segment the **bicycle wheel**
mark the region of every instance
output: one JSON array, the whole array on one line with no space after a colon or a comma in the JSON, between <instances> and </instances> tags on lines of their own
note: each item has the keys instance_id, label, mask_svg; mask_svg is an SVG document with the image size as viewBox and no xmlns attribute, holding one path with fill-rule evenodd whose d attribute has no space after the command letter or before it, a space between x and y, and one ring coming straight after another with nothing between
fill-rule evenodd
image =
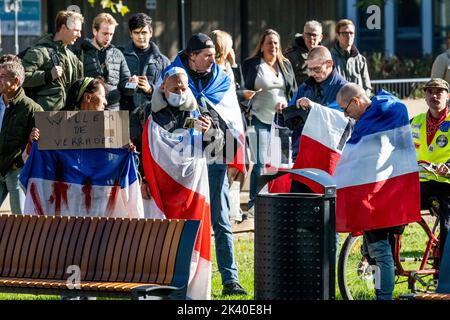
<instances>
[{"instance_id":1,"label":"bicycle wheel","mask_svg":"<svg viewBox=\"0 0 450 320\"><path fill-rule=\"evenodd\" d=\"M372 300L376 298L375 295L373 270L363 255L363 236L352 237L350 234L346 239L341 249L338 262L338 281L339 289L344 300Z\"/></svg>"},{"instance_id":2,"label":"bicycle wheel","mask_svg":"<svg viewBox=\"0 0 450 320\"><path fill-rule=\"evenodd\" d=\"M418 223L412 223L406 227L401 237L399 255L394 257L396 268L396 283L394 295L405 294L409 292L431 292L435 286L433 267L434 258L437 248L435 242L430 242L431 237L436 235L437 222L435 217L429 216ZM350 234L346 239L341 249L338 262L338 285L343 299L348 300L358 300L375 299L374 278L373 269L369 264L363 254L363 236L352 237ZM427 250L427 243L429 247Z\"/></svg>"}]
</instances>

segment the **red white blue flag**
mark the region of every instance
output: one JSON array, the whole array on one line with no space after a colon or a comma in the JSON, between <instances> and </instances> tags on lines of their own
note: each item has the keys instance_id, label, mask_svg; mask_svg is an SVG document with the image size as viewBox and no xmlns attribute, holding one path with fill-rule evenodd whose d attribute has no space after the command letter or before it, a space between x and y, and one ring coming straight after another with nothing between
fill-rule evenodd
<instances>
[{"instance_id":1,"label":"red white blue flag","mask_svg":"<svg viewBox=\"0 0 450 320\"><path fill-rule=\"evenodd\" d=\"M26 193L24 214L79 216L96 216L142 218L144 217L142 198L137 177L137 169L133 154L126 149L46 150L39 150L34 142L30 153L20 174L20 182Z\"/></svg>"},{"instance_id":2,"label":"red white blue flag","mask_svg":"<svg viewBox=\"0 0 450 320\"><path fill-rule=\"evenodd\" d=\"M355 124L351 137L345 146L340 160L336 168L335 174L337 189L336 228L337 232L355 232L401 225L420 220L420 190L417 159L412 139L406 106L398 99L386 91L380 91L372 100L372 104Z\"/></svg>"},{"instance_id":3,"label":"red white blue flag","mask_svg":"<svg viewBox=\"0 0 450 320\"><path fill-rule=\"evenodd\" d=\"M202 145L202 135L192 129L171 133L165 130L152 120L151 115L147 121L143 136L142 156L146 179L149 185L154 210L159 211L160 216L170 219L184 219L201 221L200 227L192 256L190 277L187 294L192 299L210 299L211 293L211 230L208 175L206 159L203 154ZM158 216L158 211L152 214Z\"/></svg>"}]
</instances>

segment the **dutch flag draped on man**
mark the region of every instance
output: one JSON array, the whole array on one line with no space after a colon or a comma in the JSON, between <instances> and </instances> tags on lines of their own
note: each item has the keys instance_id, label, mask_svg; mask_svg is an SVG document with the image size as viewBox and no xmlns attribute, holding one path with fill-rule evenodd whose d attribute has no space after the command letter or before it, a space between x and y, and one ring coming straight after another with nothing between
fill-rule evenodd
<instances>
[{"instance_id":1,"label":"dutch flag draped on man","mask_svg":"<svg viewBox=\"0 0 450 320\"><path fill-rule=\"evenodd\" d=\"M337 188L336 215L336 231L341 232L361 231L402 225L420 220L420 191L417 158L412 138L406 106L398 98L383 90L372 98L372 104L356 123L351 136L344 148L341 158L336 168L335 175Z\"/></svg>"},{"instance_id":2,"label":"dutch flag draped on man","mask_svg":"<svg viewBox=\"0 0 450 320\"><path fill-rule=\"evenodd\" d=\"M201 224L193 252L187 296L192 299L210 299L211 289L211 250L209 188L206 159L202 153L201 133L194 135L194 129L185 130L181 133L170 133L156 123L150 114L143 135L143 165L150 192L153 209L159 212L161 216L170 219L177 219L200 220Z\"/></svg>"},{"instance_id":3,"label":"dutch flag draped on man","mask_svg":"<svg viewBox=\"0 0 450 320\"><path fill-rule=\"evenodd\" d=\"M133 153L125 149L43 150L38 150L38 145L35 141L32 146L30 154L21 172L20 182L26 193L24 214L53 215L101 216L114 217L144 218L142 200Z\"/></svg>"},{"instance_id":4,"label":"dutch flag draped on man","mask_svg":"<svg viewBox=\"0 0 450 320\"><path fill-rule=\"evenodd\" d=\"M385 91L381 91L372 98L372 103L353 127L350 139L345 143L349 134L349 122L341 112L315 104L312 107L301 136L300 151L295 165L299 168L319 168L335 176L337 189L336 210L336 232L355 232L401 225L420 220L420 192L417 159L412 139L406 106L394 96Z\"/></svg>"}]
</instances>

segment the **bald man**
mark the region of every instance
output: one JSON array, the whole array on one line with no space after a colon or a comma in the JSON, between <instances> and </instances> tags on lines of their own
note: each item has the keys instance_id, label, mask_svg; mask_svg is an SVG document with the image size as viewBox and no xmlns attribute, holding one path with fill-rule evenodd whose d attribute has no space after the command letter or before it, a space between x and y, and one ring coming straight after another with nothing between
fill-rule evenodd
<instances>
[{"instance_id":1,"label":"bald man","mask_svg":"<svg viewBox=\"0 0 450 320\"><path fill-rule=\"evenodd\" d=\"M348 83L335 69L330 51L325 46L318 46L310 50L306 63L309 78L299 87L296 98L290 101L290 106L282 111L282 117L286 126L292 130L292 155L294 163L297 156L299 145L299 141L309 110L298 109L295 106L299 99L306 98L313 102L326 106L333 105L337 108L336 103L336 97L337 93L344 85Z\"/></svg>"},{"instance_id":2,"label":"bald man","mask_svg":"<svg viewBox=\"0 0 450 320\"><path fill-rule=\"evenodd\" d=\"M377 154L381 154L389 149L398 150L397 156L401 152L403 158L401 162L395 161L394 151L388 156L394 160L385 159L383 166L389 167L389 171L398 173L408 170L405 168L415 168L417 164L411 135L403 130L409 129L408 116L406 106L398 99L386 91L380 91L371 100L367 95L366 91L360 86L353 83L347 83L337 94L337 103L347 117L354 119L355 123L352 134L345 147L335 173L336 184L338 189L338 203L336 213L337 230L363 231L368 253L362 263L374 263L379 269L379 283L375 284L377 300L392 300L394 285L395 270L391 247L394 241L394 234L403 232L403 225L420 219L419 206L413 210L403 207L402 200L409 195L418 191L418 186L410 181L404 186L397 175L396 185L394 189L385 181L383 188L389 188L390 195L385 201L390 204L389 209L381 208L379 203L371 202L371 198L376 199L377 193L386 191L374 189L366 194L356 194L353 190L351 196L346 195L349 189L341 185L348 180L341 178L349 175L349 171L352 170L356 180L361 172L354 168L349 169L351 162L355 163L361 159L367 159ZM386 176L386 169L374 167L366 167L366 175ZM364 141L365 153L355 147ZM302 107L310 104L304 99L300 103ZM355 206L354 202L363 203L366 200L367 205ZM360 208L357 210L348 210L348 208ZM393 197L400 201L391 201ZM386 140L390 145L386 148ZM386 177L393 178L392 174Z\"/></svg>"}]
</instances>

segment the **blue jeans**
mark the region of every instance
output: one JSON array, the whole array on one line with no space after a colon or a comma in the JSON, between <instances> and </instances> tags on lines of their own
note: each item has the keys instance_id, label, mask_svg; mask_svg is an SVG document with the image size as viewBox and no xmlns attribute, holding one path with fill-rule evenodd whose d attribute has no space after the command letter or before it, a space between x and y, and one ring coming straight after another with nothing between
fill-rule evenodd
<instances>
[{"instance_id":1,"label":"blue jeans","mask_svg":"<svg viewBox=\"0 0 450 320\"><path fill-rule=\"evenodd\" d=\"M208 171L210 194L211 217L211 221L214 234L216 253L218 268L222 278L222 284L228 284L234 282L238 282L238 274L237 267L235 262L234 253L233 235L229 217L230 206L229 199L229 185L227 175L227 164L209 164Z\"/></svg>"},{"instance_id":2,"label":"blue jeans","mask_svg":"<svg viewBox=\"0 0 450 320\"><path fill-rule=\"evenodd\" d=\"M374 259L376 263L375 276L375 287L377 300L393 300L393 295L395 276L395 269L391 246L389 242L389 232L384 229L366 231L365 236L367 241L368 251L371 259Z\"/></svg>"},{"instance_id":3,"label":"blue jeans","mask_svg":"<svg viewBox=\"0 0 450 320\"><path fill-rule=\"evenodd\" d=\"M24 209L25 195L19 184L19 176L22 169L17 169L8 171L4 177L0 175L0 205L1 207L9 192L10 202L10 206L12 214L22 214Z\"/></svg>"},{"instance_id":4,"label":"blue jeans","mask_svg":"<svg viewBox=\"0 0 450 320\"><path fill-rule=\"evenodd\" d=\"M248 207L249 208L253 207L255 202L258 180L265 162L266 155L270 136L271 125L262 122L254 116L252 116L251 125L253 125L255 129L255 133L249 137L251 148L255 154L255 163L252 170L250 180L249 200Z\"/></svg>"}]
</instances>

